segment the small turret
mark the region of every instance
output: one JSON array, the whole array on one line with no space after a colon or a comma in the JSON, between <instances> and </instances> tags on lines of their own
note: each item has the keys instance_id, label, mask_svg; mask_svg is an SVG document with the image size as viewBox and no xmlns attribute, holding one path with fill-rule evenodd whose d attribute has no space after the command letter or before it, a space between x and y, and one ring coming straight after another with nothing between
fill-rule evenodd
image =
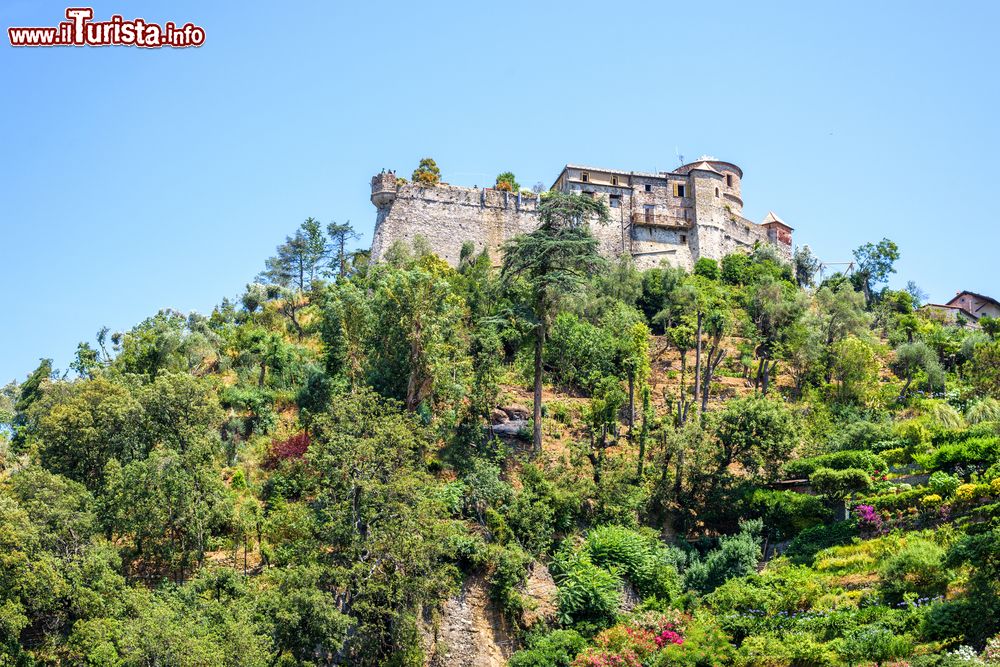
<instances>
[{"instance_id":1,"label":"small turret","mask_svg":"<svg viewBox=\"0 0 1000 667\"><path fill-rule=\"evenodd\" d=\"M371 178L371 201L377 208L382 209L387 207L395 200L398 188L397 183L397 175L392 171L383 171Z\"/></svg>"}]
</instances>

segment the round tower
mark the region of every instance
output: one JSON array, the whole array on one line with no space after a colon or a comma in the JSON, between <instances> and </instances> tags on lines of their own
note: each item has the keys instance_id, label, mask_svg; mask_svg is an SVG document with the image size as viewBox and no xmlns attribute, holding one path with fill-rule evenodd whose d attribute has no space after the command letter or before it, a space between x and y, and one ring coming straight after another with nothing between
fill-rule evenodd
<instances>
[{"instance_id":1,"label":"round tower","mask_svg":"<svg viewBox=\"0 0 1000 667\"><path fill-rule=\"evenodd\" d=\"M394 172L390 171L384 171L372 177L371 184L371 202L380 210L388 207L396 199L397 189L396 176Z\"/></svg>"},{"instance_id":2,"label":"round tower","mask_svg":"<svg viewBox=\"0 0 1000 667\"><path fill-rule=\"evenodd\" d=\"M741 182L743 175L742 169L734 163L718 160L709 156L705 156L694 162L686 164L677 169L677 173L689 174L693 171L706 172L715 175L716 183L713 187L718 189L718 196L735 214L742 215L743 200L741 194Z\"/></svg>"}]
</instances>

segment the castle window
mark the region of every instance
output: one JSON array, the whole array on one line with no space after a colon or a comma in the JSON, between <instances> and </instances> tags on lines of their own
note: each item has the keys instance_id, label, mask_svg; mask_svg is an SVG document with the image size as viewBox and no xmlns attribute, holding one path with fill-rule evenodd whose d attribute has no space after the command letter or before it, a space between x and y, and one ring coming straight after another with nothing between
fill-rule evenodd
<instances>
[{"instance_id":1,"label":"castle window","mask_svg":"<svg viewBox=\"0 0 1000 667\"><path fill-rule=\"evenodd\" d=\"M645 184L644 188L645 190L645 192L651 192L652 188L651 184Z\"/></svg>"},{"instance_id":2,"label":"castle window","mask_svg":"<svg viewBox=\"0 0 1000 667\"><path fill-rule=\"evenodd\" d=\"M581 172L580 178L582 182L587 183L585 182L589 182L589 173L587 172Z\"/></svg>"},{"instance_id":3,"label":"castle window","mask_svg":"<svg viewBox=\"0 0 1000 667\"><path fill-rule=\"evenodd\" d=\"M648 204L644 206L644 212L645 222L652 223L654 219L655 206Z\"/></svg>"},{"instance_id":4,"label":"castle window","mask_svg":"<svg viewBox=\"0 0 1000 667\"><path fill-rule=\"evenodd\" d=\"M676 183L674 187L674 195L678 197L686 197L686 188L685 184Z\"/></svg>"},{"instance_id":5,"label":"castle window","mask_svg":"<svg viewBox=\"0 0 1000 667\"><path fill-rule=\"evenodd\" d=\"M720 191L718 187L716 187L715 190L715 196L718 198L720 195Z\"/></svg>"},{"instance_id":6,"label":"castle window","mask_svg":"<svg viewBox=\"0 0 1000 667\"><path fill-rule=\"evenodd\" d=\"M680 234L679 237L680 243L687 243L687 235L685 234Z\"/></svg>"},{"instance_id":7,"label":"castle window","mask_svg":"<svg viewBox=\"0 0 1000 667\"><path fill-rule=\"evenodd\" d=\"M609 206L612 208L619 208L620 206L621 196L619 195L613 194L609 196Z\"/></svg>"},{"instance_id":8,"label":"castle window","mask_svg":"<svg viewBox=\"0 0 1000 667\"><path fill-rule=\"evenodd\" d=\"M617 186L619 185L619 181L618 176L612 174L611 179L611 185L613 186Z\"/></svg>"},{"instance_id":9,"label":"castle window","mask_svg":"<svg viewBox=\"0 0 1000 667\"><path fill-rule=\"evenodd\" d=\"M727 174L726 177L727 183L727 187L732 187L733 185L733 178L731 174Z\"/></svg>"}]
</instances>

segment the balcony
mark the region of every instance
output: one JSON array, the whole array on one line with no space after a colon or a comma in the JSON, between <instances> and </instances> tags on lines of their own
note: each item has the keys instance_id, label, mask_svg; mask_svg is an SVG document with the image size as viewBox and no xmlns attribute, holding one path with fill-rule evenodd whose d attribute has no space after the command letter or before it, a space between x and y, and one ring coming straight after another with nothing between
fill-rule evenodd
<instances>
[{"instance_id":1,"label":"balcony","mask_svg":"<svg viewBox=\"0 0 1000 667\"><path fill-rule=\"evenodd\" d=\"M649 212L639 212L632 215L632 222L633 226L640 226L653 227L665 229L690 229L693 225L693 221L688 219L668 215L656 214Z\"/></svg>"}]
</instances>

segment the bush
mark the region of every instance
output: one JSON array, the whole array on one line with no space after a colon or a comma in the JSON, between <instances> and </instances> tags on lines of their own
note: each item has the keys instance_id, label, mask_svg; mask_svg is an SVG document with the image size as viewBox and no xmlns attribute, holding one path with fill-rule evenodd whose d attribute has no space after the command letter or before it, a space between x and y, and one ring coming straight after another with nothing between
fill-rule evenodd
<instances>
[{"instance_id":1,"label":"bush","mask_svg":"<svg viewBox=\"0 0 1000 667\"><path fill-rule=\"evenodd\" d=\"M860 469L870 474L887 470L888 465L884 457L868 451L848 450L787 462L784 467L785 474L792 478L802 478L809 477L812 473L821 468L826 468L835 470Z\"/></svg>"},{"instance_id":2,"label":"bush","mask_svg":"<svg viewBox=\"0 0 1000 667\"><path fill-rule=\"evenodd\" d=\"M829 667L838 663L836 652L827 644L823 644L810 634L805 632L789 632L780 636L776 634L765 634L749 637L742 643L736 657L735 664L739 667L785 667L791 665L814 667Z\"/></svg>"},{"instance_id":3,"label":"bush","mask_svg":"<svg viewBox=\"0 0 1000 667\"><path fill-rule=\"evenodd\" d=\"M1000 460L1000 438L993 436L983 436L943 445L932 452L925 454L918 454L914 456L915 461L925 469L930 471L943 470L951 470L959 466L976 466L981 464L990 465Z\"/></svg>"},{"instance_id":4,"label":"bush","mask_svg":"<svg viewBox=\"0 0 1000 667\"><path fill-rule=\"evenodd\" d=\"M842 499L853 493L868 491L872 489L872 482L869 473L864 470L853 468L838 470L826 468L819 468L810 477L811 488L820 494L835 499Z\"/></svg>"},{"instance_id":5,"label":"bush","mask_svg":"<svg viewBox=\"0 0 1000 667\"><path fill-rule=\"evenodd\" d=\"M817 496L789 491L775 491L764 489L755 489L749 502L751 512L763 519L765 531L773 542L793 537L803 530L828 521L831 517L832 513L825 505L822 499Z\"/></svg>"},{"instance_id":6,"label":"bush","mask_svg":"<svg viewBox=\"0 0 1000 667\"><path fill-rule=\"evenodd\" d=\"M590 531L586 539L585 547L589 552L593 563L606 569L618 568L643 597L654 596L669 601L679 590L676 563L683 560L683 555L660 543L655 535L644 535L637 531L617 525L597 527Z\"/></svg>"},{"instance_id":7,"label":"bush","mask_svg":"<svg viewBox=\"0 0 1000 667\"><path fill-rule=\"evenodd\" d=\"M949 497L953 495L961 483L961 481L957 476L940 471L937 471L930 475L928 482L928 487L935 493L943 497Z\"/></svg>"},{"instance_id":8,"label":"bush","mask_svg":"<svg viewBox=\"0 0 1000 667\"><path fill-rule=\"evenodd\" d=\"M704 559L691 565L685 573L685 586L703 594L711 592L731 578L744 576L754 571L762 556L760 541L762 523L759 519L741 522L739 534L721 538L719 547L706 555Z\"/></svg>"},{"instance_id":9,"label":"bush","mask_svg":"<svg viewBox=\"0 0 1000 667\"><path fill-rule=\"evenodd\" d=\"M829 547L846 544L859 535L856 523L849 521L841 521L836 523L820 525L804 530L792 540L788 548L784 553L794 564L811 564L816 554L820 551Z\"/></svg>"},{"instance_id":10,"label":"bush","mask_svg":"<svg viewBox=\"0 0 1000 667\"><path fill-rule=\"evenodd\" d=\"M617 573L610 572L594 564L588 551L584 550L575 553L568 545L556 554L551 567L558 589L559 620L565 624L577 623L582 621L596 624L602 627L609 625L615 620L620 600L619 591L621 580Z\"/></svg>"},{"instance_id":11,"label":"bush","mask_svg":"<svg viewBox=\"0 0 1000 667\"><path fill-rule=\"evenodd\" d=\"M892 605L903 601L906 594L912 594L921 597L930 598L945 594L950 578L949 572L942 566L945 551L934 543L924 540L914 540L907 544L903 549L886 561L879 573L881 592L886 601Z\"/></svg>"},{"instance_id":12,"label":"bush","mask_svg":"<svg viewBox=\"0 0 1000 667\"><path fill-rule=\"evenodd\" d=\"M544 353L546 365L552 368L552 380L564 386L579 389L590 390L601 377L614 375L615 340L608 332L586 321L571 313L563 312L556 317L547 340Z\"/></svg>"},{"instance_id":13,"label":"bush","mask_svg":"<svg viewBox=\"0 0 1000 667\"><path fill-rule=\"evenodd\" d=\"M701 276L711 280L718 280L720 272L718 263L716 260L706 257L702 257L696 261L693 271L695 275Z\"/></svg>"},{"instance_id":14,"label":"bush","mask_svg":"<svg viewBox=\"0 0 1000 667\"><path fill-rule=\"evenodd\" d=\"M878 625L868 625L848 631L840 645L840 652L845 659L851 663L867 661L872 661L880 664L885 661L909 656L913 651L912 641L907 637L898 635L888 628Z\"/></svg>"},{"instance_id":15,"label":"bush","mask_svg":"<svg viewBox=\"0 0 1000 667\"><path fill-rule=\"evenodd\" d=\"M509 667L568 667L576 655L586 647L587 642L580 634L573 630L557 630L548 634L535 638L528 643L528 648L517 652L512 655L508 662Z\"/></svg>"},{"instance_id":16,"label":"bush","mask_svg":"<svg viewBox=\"0 0 1000 667\"><path fill-rule=\"evenodd\" d=\"M962 503L971 503L980 498L989 495L991 486L983 484L967 484L959 485L955 491L955 500Z\"/></svg>"}]
</instances>

